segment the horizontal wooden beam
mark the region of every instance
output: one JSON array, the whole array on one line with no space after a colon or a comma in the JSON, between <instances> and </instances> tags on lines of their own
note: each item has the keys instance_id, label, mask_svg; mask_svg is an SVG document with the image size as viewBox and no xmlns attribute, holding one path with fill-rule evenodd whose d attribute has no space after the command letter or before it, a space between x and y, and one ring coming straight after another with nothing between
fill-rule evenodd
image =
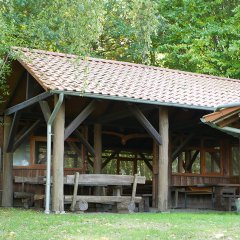
<instances>
[{"instance_id":1,"label":"horizontal wooden beam","mask_svg":"<svg viewBox=\"0 0 240 240\"><path fill-rule=\"evenodd\" d=\"M13 148L13 152L28 138L37 127L41 121L41 119L40 119L36 121L25 131L27 132L23 132L25 133L19 137L15 142Z\"/></svg>"},{"instance_id":2,"label":"horizontal wooden beam","mask_svg":"<svg viewBox=\"0 0 240 240\"><path fill-rule=\"evenodd\" d=\"M11 126L10 131L8 138L8 144L7 142L6 152L13 152L13 146L15 139L15 137L16 135L19 122L20 116L21 115L20 111L16 111L18 112L15 112Z\"/></svg>"},{"instance_id":3,"label":"horizontal wooden beam","mask_svg":"<svg viewBox=\"0 0 240 240\"><path fill-rule=\"evenodd\" d=\"M99 196L81 195L77 195L76 198L77 201L85 201L91 203L111 203L122 202L129 203L132 201L132 197L130 196ZM73 196L71 195L65 195L64 198L64 202L67 203L71 203L73 198ZM142 197L135 197L133 200L133 201L138 203L142 201Z\"/></svg>"},{"instance_id":4,"label":"horizontal wooden beam","mask_svg":"<svg viewBox=\"0 0 240 240\"><path fill-rule=\"evenodd\" d=\"M79 179L79 185L86 186L106 186L110 185L114 186L129 185L133 184L134 178L134 176L128 175L124 175L104 174L80 174ZM75 176L73 175L67 175L65 179L65 184L73 185L74 183ZM138 176L137 179L137 183L140 184L145 184L146 180L146 177L144 176Z\"/></svg>"},{"instance_id":5,"label":"horizontal wooden beam","mask_svg":"<svg viewBox=\"0 0 240 240\"><path fill-rule=\"evenodd\" d=\"M148 120L136 105L129 105L127 104L128 109L129 109L139 122L145 129L152 138L160 145L162 144L162 139L160 135Z\"/></svg>"},{"instance_id":6,"label":"horizontal wooden beam","mask_svg":"<svg viewBox=\"0 0 240 240\"><path fill-rule=\"evenodd\" d=\"M54 94L49 92L45 92L43 93L42 93L34 97L23 102L16 105L5 110L5 115L9 115L18 111L26 108L34 104L51 96L52 95Z\"/></svg>"},{"instance_id":7,"label":"horizontal wooden beam","mask_svg":"<svg viewBox=\"0 0 240 240\"><path fill-rule=\"evenodd\" d=\"M190 134L177 148L174 152L173 151L171 158L172 156L172 161L176 158L183 149L192 138L193 138L194 134L195 133Z\"/></svg>"},{"instance_id":8,"label":"horizontal wooden beam","mask_svg":"<svg viewBox=\"0 0 240 240\"><path fill-rule=\"evenodd\" d=\"M76 118L71 122L65 130L64 137L64 139L67 139L77 128L93 111L96 107L96 100L94 100L90 102Z\"/></svg>"}]
</instances>

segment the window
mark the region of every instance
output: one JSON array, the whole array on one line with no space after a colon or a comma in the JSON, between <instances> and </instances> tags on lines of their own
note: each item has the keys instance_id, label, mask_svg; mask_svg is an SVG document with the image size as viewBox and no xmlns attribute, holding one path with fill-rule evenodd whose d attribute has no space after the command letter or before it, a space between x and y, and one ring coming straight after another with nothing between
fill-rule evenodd
<instances>
[{"instance_id":1,"label":"window","mask_svg":"<svg viewBox=\"0 0 240 240\"><path fill-rule=\"evenodd\" d=\"M240 153L239 149L240 151L240 146L232 146L231 151L231 172L232 176L239 176L240 174Z\"/></svg>"},{"instance_id":2,"label":"window","mask_svg":"<svg viewBox=\"0 0 240 240\"><path fill-rule=\"evenodd\" d=\"M30 146L29 141L25 141L19 146L13 154L13 166L29 166L30 164Z\"/></svg>"},{"instance_id":3,"label":"window","mask_svg":"<svg viewBox=\"0 0 240 240\"><path fill-rule=\"evenodd\" d=\"M46 164L47 158L47 145L46 138L40 137L35 137L32 139L33 159L32 163L35 165L42 165ZM73 147L71 147L68 143L68 141L65 141L64 146L64 167L67 168L80 168L82 163L81 159ZM77 145L79 144L77 140L71 140L72 144L74 141L75 146L79 148L81 147Z\"/></svg>"},{"instance_id":4,"label":"window","mask_svg":"<svg viewBox=\"0 0 240 240\"><path fill-rule=\"evenodd\" d=\"M187 146L174 160L172 164L172 172L179 173L204 174L209 174L207 175L216 174L222 174L222 164L221 153L220 142L216 139L212 139L203 139L196 142L196 139ZM195 144L198 143L198 145Z\"/></svg>"}]
</instances>

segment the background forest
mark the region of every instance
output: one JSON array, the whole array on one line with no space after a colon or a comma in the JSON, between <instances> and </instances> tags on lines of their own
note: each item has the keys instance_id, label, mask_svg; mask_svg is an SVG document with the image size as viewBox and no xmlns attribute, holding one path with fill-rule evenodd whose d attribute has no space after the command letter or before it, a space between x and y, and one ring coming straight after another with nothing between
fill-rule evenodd
<instances>
[{"instance_id":1,"label":"background forest","mask_svg":"<svg viewBox=\"0 0 240 240\"><path fill-rule=\"evenodd\" d=\"M240 78L240 0L216 0L212 1L206 0L49 0L0 0L0 83L2 93L7 93L5 78L9 70L9 59L8 55L10 46L19 46L67 53L133 62L182 70L235 78Z\"/></svg>"}]
</instances>

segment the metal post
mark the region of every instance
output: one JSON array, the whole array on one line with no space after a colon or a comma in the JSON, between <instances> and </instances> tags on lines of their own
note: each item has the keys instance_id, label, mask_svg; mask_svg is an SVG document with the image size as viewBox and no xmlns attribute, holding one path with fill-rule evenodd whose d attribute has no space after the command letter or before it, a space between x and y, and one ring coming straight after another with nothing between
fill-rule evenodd
<instances>
[{"instance_id":1,"label":"metal post","mask_svg":"<svg viewBox=\"0 0 240 240\"><path fill-rule=\"evenodd\" d=\"M52 124L60 108L64 98L64 94L62 92L59 96L58 102L57 103L48 121L47 126L47 172L46 179L45 198L45 213L48 214L50 213L50 196L51 178L51 144L52 128Z\"/></svg>"}]
</instances>

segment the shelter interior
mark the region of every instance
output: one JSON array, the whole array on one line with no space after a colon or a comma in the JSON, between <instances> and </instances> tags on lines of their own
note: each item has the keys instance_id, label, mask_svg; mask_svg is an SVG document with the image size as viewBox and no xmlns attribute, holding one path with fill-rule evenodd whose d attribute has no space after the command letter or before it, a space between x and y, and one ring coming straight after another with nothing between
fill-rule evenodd
<instances>
[{"instance_id":1,"label":"shelter interior","mask_svg":"<svg viewBox=\"0 0 240 240\"><path fill-rule=\"evenodd\" d=\"M149 194L151 198L151 206L156 207L158 168L156 164L158 160L158 145L135 116L134 111L135 106L143 114L155 129L159 132L159 106L155 105L102 99L87 98L82 96L65 95L65 127L69 125L86 107L94 101L96 106L86 119L66 138L64 146L64 175L76 173L93 173L94 157L94 125L101 124L102 156L101 173L114 174L125 174L132 175L136 173L147 177L147 184L137 189L137 194ZM201 123L200 118L204 115L209 113L209 111L181 107L167 106L169 122L169 193L169 205L174 208L174 187L185 187L200 184L240 184L240 168L239 145L238 139ZM8 147L13 153L13 176L34 177L45 176L47 148L46 136L47 128L43 113L38 102L20 110L18 116L12 115L16 122L15 131L12 135ZM9 95L1 106L1 112L45 92L41 86L18 62L14 62L14 70L9 79ZM199 195L196 199L192 196L189 206L194 207L201 207L208 206L211 200ZM44 185L37 186L29 184L24 186L26 192L33 192L44 193ZM54 107L54 97L45 98L51 111ZM23 185L15 183L13 191L21 191ZM179 206L184 206L184 198L179 197ZM1 130L1 148L3 148L3 128ZM71 191L70 187L65 187L65 192ZM128 191L127 187L124 191Z\"/></svg>"}]
</instances>

